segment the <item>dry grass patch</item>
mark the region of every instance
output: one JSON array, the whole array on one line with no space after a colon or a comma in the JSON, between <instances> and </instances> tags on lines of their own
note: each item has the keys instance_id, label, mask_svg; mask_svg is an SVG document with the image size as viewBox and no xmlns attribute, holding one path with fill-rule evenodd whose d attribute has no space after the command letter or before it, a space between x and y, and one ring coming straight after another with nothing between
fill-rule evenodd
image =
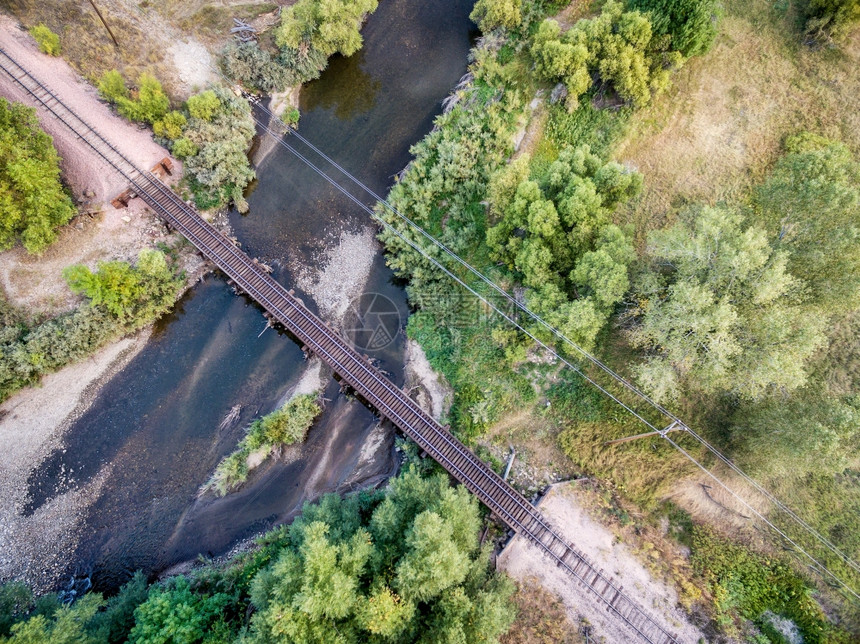
<instances>
[{"instance_id":1,"label":"dry grass patch","mask_svg":"<svg viewBox=\"0 0 860 644\"><path fill-rule=\"evenodd\" d=\"M518 590L512 598L517 610L517 619L509 631L500 640L500 644L577 644L587 642L580 632L580 628L571 623L564 606L558 597L541 587L536 579L529 579L518 585Z\"/></svg>"},{"instance_id":2,"label":"dry grass patch","mask_svg":"<svg viewBox=\"0 0 860 644\"><path fill-rule=\"evenodd\" d=\"M714 48L702 58L692 60L675 76L673 88L631 118L629 133L617 148L616 157L637 167L646 176L643 196L622 215L635 224L641 240L649 230L673 221L675 209L690 201L741 201L779 155L784 136L805 129L844 141L856 154L860 147L860 35L840 50L813 50L801 45L793 14L780 14L763 0L730 0L725 3L726 12Z\"/></svg>"}]
</instances>

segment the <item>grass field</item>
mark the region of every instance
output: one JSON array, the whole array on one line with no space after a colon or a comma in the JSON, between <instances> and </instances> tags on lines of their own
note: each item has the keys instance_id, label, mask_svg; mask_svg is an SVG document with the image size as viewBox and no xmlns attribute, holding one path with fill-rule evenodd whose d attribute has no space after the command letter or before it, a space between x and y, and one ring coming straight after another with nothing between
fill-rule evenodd
<instances>
[{"instance_id":1,"label":"grass field","mask_svg":"<svg viewBox=\"0 0 860 644\"><path fill-rule=\"evenodd\" d=\"M860 32L840 49L810 49L802 44L793 11L763 0L726 0L720 33L711 51L702 58L690 60L674 77L673 86L650 107L631 116L628 132L616 149L614 157L637 168L646 178L642 197L622 214L635 225L641 243L646 232L672 221L677 210L689 201L730 202L744 201L752 184L760 180L779 154L784 137L804 129L844 141L856 155L860 148Z\"/></svg>"}]
</instances>

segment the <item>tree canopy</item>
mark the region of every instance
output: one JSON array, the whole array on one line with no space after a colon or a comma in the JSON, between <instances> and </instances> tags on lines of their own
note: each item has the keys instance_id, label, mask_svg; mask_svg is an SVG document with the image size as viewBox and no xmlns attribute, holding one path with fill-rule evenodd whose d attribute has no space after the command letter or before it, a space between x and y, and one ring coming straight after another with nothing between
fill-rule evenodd
<instances>
[{"instance_id":1,"label":"tree canopy","mask_svg":"<svg viewBox=\"0 0 860 644\"><path fill-rule=\"evenodd\" d=\"M363 41L359 30L365 14L373 12L377 7L377 0L301 0L281 13L281 22L275 34L275 40L279 46L292 48L297 51L315 50L327 58L335 53L350 56L360 49Z\"/></svg>"},{"instance_id":2,"label":"tree canopy","mask_svg":"<svg viewBox=\"0 0 860 644\"><path fill-rule=\"evenodd\" d=\"M789 138L786 143L786 153L777 163L769 178L755 191L753 202L759 215L778 247L788 253L790 271L807 281L813 300L828 314L841 314L860 307L860 165L844 144L805 133Z\"/></svg>"},{"instance_id":3,"label":"tree canopy","mask_svg":"<svg viewBox=\"0 0 860 644\"><path fill-rule=\"evenodd\" d=\"M648 252L651 263L637 285L642 315L632 335L635 342L651 351L651 357L637 369L641 383L660 401L678 397L682 385L706 393L729 392L746 399L759 399L775 389L793 390L807 381L806 362L825 341L825 320L803 305L803 283L788 272L788 254L772 248L763 228L745 225L741 215L726 207L704 207L690 210L679 224L650 234Z\"/></svg>"},{"instance_id":4,"label":"tree canopy","mask_svg":"<svg viewBox=\"0 0 860 644\"><path fill-rule=\"evenodd\" d=\"M166 312L174 304L181 281L168 264L164 254L158 250L146 249L140 252L136 266L120 261L100 262L96 273L83 265L74 265L64 270L64 276L73 292L85 294L94 306L103 308L123 324L132 327L147 323Z\"/></svg>"},{"instance_id":5,"label":"tree canopy","mask_svg":"<svg viewBox=\"0 0 860 644\"><path fill-rule=\"evenodd\" d=\"M701 55L709 50L717 34L717 24L720 13L718 0L631 0L629 4L631 8L638 9L649 16L655 34L671 36L671 47L686 57Z\"/></svg>"},{"instance_id":6,"label":"tree canopy","mask_svg":"<svg viewBox=\"0 0 860 644\"><path fill-rule=\"evenodd\" d=\"M478 24L482 32L487 32L500 27L511 29L518 27L522 21L522 0L477 0L469 18Z\"/></svg>"},{"instance_id":7,"label":"tree canopy","mask_svg":"<svg viewBox=\"0 0 860 644\"><path fill-rule=\"evenodd\" d=\"M626 234L611 222L611 213L617 204L637 194L641 187L641 176L614 162L605 163L586 146L564 149L549 169L543 185L528 177L528 161L524 158L499 172L492 180L489 192L490 203L499 221L487 231L487 244L493 258L503 262L524 285L530 288L528 303L571 339L581 345L591 346L613 309L629 288L628 266L634 257L633 248Z\"/></svg>"},{"instance_id":8,"label":"tree canopy","mask_svg":"<svg viewBox=\"0 0 860 644\"><path fill-rule=\"evenodd\" d=\"M609 0L604 6L600 15L592 19L580 20L564 34L556 21L549 19L541 23L533 40L532 51L538 74L547 80L564 82L568 92L567 103L570 110L575 109L581 96L592 86L594 76L612 88L622 100L636 107L647 105L653 95L664 90L669 84L670 72L682 63L681 53L669 49L669 39L655 34L648 16L638 11L625 11L621 3Z\"/></svg>"},{"instance_id":9,"label":"tree canopy","mask_svg":"<svg viewBox=\"0 0 860 644\"><path fill-rule=\"evenodd\" d=\"M306 507L301 518L290 527L288 544L270 566L258 574L252 582L251 599L258 611L252 618L249 642L288 640L297 644L399 642L494 642L509 626L514 615L507 601L512 591L511 583L489 572L486 551L478 551L476 538L480 523L477 502L463 487L451 488L443 474L424 478L411 468L396 478L382 501L329 495L318 505Z\"/></svg>"},{"instance_id":10,"label":"tree canopy","mask_svg":"<svg viewBox=\"0 0 860 644\"><path fill-rule=\"evenodd\" d=\"M0 250L11 248L19 239L30 253L40 253L57 238L57 227L67 223L75 214L74 205L60 182L59 158L51 138L40 128L34 109L0 98Z\"/></svg>"},{"instance_id":11,"label":"tree canopy","mask_svg":"<svg viewBox=\"0 0 860 644\"><path fill-rule=\"evenodd\" d=\"M136 87L131 90L128 89L122 76L117 70L111 70L103 74L99 82L99 91L103 98L116 105L117 111L126 118L130 120L153 124L163 118L170 108L170 102L159 81L153 76L145 72L139 76Z\"/></svg>"}]
</instances>

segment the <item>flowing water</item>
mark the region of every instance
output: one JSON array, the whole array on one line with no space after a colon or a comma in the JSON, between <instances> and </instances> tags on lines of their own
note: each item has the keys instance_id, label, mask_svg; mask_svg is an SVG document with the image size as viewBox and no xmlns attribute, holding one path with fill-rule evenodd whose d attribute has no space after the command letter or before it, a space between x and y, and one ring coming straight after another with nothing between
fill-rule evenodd
<instances>
[{"instance_id":1,"label":"flowing water","mask_svg":"<svg viewBox=\"0 0 860 644\"><path fill-rule=\"evenodd\" d=\"M101 492L86 513L80 543L69 568L91 568L96 589L111 590L137 568L152 574L199 555L221 555L239 541L294 516L304 502L328 491L352 489L381 481L396 469L391 429L379 429L376 417L356 400L342 394L330 371L324 368L326 408L303 447L290 451L291 458L271 461L255 469L244 487L223 499L199 492L222 457L234 449L246 425L255 417L276 408L308 367L299 346L289 337L267 329L259 308L243 297L237 297L217 273L190 291L158 326L148 346L103 387L93 405L70 426L64 444L31 476L29 512L65 490L102 477ZM470 0L383 0L364 28L365 47L351 59L334 58L321 78L302 89L300 131L381 195L409 160L408 148L430 130L442 100L464 72L473 26L468 19ZM274 266L276 278L293 288L299 271L315 270L326 250L341 237L370 226L369 218L281 147L263 141L255 158L259 180L249 198L249 215L231 214L231 223L246 252ZM385 303L399 316L401 329L389 343L365 350L401 385L403 377L403 325L407 311L404 296L377 250L364 290L387 298L362 297L359 308ZM313 309L313 299L296 289ZM221 422L238 408L230 422Z\"/></svg>"}]
</instances>

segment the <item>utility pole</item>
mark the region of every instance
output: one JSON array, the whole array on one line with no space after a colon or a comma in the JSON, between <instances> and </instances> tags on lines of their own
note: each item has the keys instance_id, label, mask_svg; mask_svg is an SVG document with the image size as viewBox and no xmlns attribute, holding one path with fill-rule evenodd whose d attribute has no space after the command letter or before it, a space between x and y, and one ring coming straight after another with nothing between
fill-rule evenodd
<instances>
[{"instance_id":1,"label":"utility pole","mask_svg":"<svg viewBox=\"0 0 860 644\"><path fill-rule=\"evenodd\" d=\"M88 0L99 18L109 34L116 48L119 48L119 44L113 33L107 23L105 19L93 0Z\"/></svg>"}]
</instances>

